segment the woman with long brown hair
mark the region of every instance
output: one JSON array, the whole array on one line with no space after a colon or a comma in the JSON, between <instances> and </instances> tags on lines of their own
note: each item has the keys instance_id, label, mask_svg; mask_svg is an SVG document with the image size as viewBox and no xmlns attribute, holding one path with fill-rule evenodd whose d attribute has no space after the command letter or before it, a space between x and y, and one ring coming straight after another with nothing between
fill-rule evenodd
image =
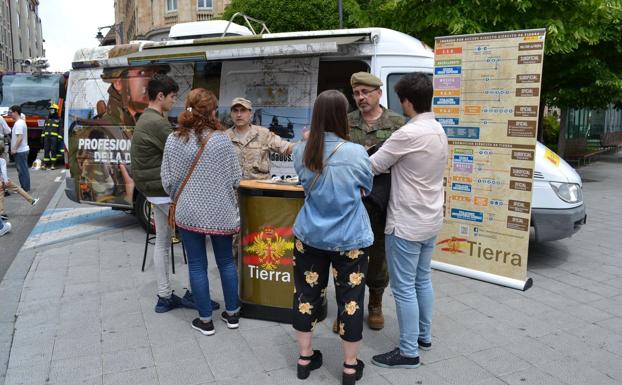
<instances>
[{"instance_id":1,"label":"woman with long brown hair","mask_svg":"<svg viewBox=\"0 0 622 385\"><path fill-rule=\"evenodd\" d=\"M293 326L296 332L300 355L297 370L298 379L306 379L312 370L319 368L323 364L321 351L312 349L312 329L320 318L331 266L335 285L338 314L338 326L344 352L343 384L353 384L362 377L364 365L357 357L362 337L365 284L368 262L368 255L364 248L373 244L373 236L368 215L362 202L361 196L371 191L373 178L369 158L364 148L360 145L349 142L349 128L347 118L348 101L343 94L335 90L326 90L317 97L314 107L309 138L306 143L296 146L294 150L294 166L305 191L305 202L294 223L295 244L294 255L295 260L294 271L295 290L293 305Z\"/></svg>"},{"instance_id":2,"label":"woman with long brown hair","mask_svg":"<svg viewBox=\"0 0 622 385\"><path fill-rule=\"evenodd\" d=\"M237 271L232 254L232 236L239 231L239 222L236 201L236 192L241 176L241 171L235 150L228 136L224 132L217 118L218 101L213 93L203 88L191 90L186 100L186 109L178 117L180 128L169 136L165 146L161 169L162 185L175 204L175 224L179 228L184 245L188 253L189 278L194 299L200 316L192 321L192 327L205 335L213 335L215 331L212 320L212 310L207 269L208 263L204 237L210 236L214 251L216 261L220 274L226 309L221 316L228 328L237 328L239 321L239 308Z\"/></svg>"}]
</instances>

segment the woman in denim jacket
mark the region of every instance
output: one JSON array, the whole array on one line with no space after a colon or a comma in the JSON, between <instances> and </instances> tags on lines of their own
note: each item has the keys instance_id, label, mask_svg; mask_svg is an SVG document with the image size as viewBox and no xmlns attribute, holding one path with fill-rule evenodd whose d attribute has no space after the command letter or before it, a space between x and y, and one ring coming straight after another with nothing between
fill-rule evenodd
<instances>
[{"instance_id":1,"label":"woman in denim jacket","mask_svg":"<svg viewBox=\"0 0 622 385\"><path fill-rule=\"evenodd\" d=\"M373 236L368 215L362 202L361 195L370 193L373 178L369 158L363 146L348 141L349 129L347 118L348 101L343 94L335 90L328 90L321 93L316 100L313 111L310 134L307 142L297 146L294 151L294 165L306 195L305 202L296 219L294 226L295 241L294 260L294 273L295 289L293 305L293 326L296 330L300 354L298 362L298 379L308 378L311 370L319 368L322 364L322 356L319 350L312 350L312 331L319 319L332 263L332 274L335 284L338 309L338 324L344 352L343 384L353 384L362 377L364 364L357 357L362 337L365 284L368 262L368 255L364 249L373 243Z\"/></svg>"}]
</instances>

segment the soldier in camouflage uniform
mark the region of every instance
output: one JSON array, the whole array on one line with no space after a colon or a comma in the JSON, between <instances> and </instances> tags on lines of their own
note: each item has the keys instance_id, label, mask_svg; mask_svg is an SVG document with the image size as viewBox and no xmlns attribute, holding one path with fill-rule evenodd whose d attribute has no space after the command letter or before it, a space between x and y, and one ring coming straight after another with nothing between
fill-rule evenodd
<instances>
[{"instance_id":1,"label":"soldier in camouflage uniform","mask_svg":"<svg viewBox=\"0 0 622 385\"><path fill-rule=\"evenodd\" d=\"M350 128L350 140L367 148L371 147L388 139L392 133L405 124L405 120L403 116L391 111L380 105L382 80L371 74L366 72L359 72L351 75L351 84L353 91L353 96L358 108L347 115ZM369 249L369 263L366 283L369 289L368 324L371 329L378 330L384 328L384 319L382 311L382 299L383 293L389 282L385 250L384 234L386 219L386 212L380 212L368 202L364 201L367 211L369 215L374 236L374 243ZM335 332L335 323L332 328Z\"/></svg>"},{"instance_id":2,"label":"soldier in camouflage uniform","mask_svg":"<svg viewBox=\"0 0 622 385\"><path fill-rule=\"evenodd\" d=\"M251 124L252 108L252 103L246 99L241 97L237 97L232 100L230 117L234 125L226 131L232 142L237 154L242 172L242 180L255 179L269 179L271 166L270 155L270 151L290 155L293 149L294 143L287 142L266 128ZM239 254L238 247L240 239L239 232L233 236L233 252L234 260L237 262Z\"/></svg>"},{"instance_id":3,"label":"soldier in camouflage uniform","mask_svg":"<svg viewBox=\"0 0 622 385\"><path fill-rule=\"evenodd\" d=\"M270 156L270 152L276 152L285 155L291 154L295 143L285 141L270 131L266 128L251 124L252 104L249 100L239 97L233 99L231 107L231 118L235 125L226 131L234 145L239 159L242 172L242 179L266 179L270 178L270 171L271 165Z\"/></svg>"}]
</instances>

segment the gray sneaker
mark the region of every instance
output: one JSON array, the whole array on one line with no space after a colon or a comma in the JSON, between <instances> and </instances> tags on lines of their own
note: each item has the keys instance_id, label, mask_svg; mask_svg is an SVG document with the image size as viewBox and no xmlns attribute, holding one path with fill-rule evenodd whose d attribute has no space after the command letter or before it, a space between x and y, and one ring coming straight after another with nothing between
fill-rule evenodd
<instances>
[{"instance_id":1,"label":"gray sneaker","mask_svg":"<svg viewBox=\"0 0 622 385\"><path fill-rule=\"evenodd\" d=\"M10 222L4 222L3 225L2 229L0 229L0 236L2 236L6 234L11 231L12 226Z\"/></svg>"}]
</instances>

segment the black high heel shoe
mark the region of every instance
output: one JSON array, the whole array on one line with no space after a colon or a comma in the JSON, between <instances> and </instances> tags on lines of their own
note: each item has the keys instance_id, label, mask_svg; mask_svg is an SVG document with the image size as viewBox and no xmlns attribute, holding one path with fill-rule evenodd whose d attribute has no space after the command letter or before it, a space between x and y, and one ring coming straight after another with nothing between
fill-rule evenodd
<instances>
[{"instance_id":1,"label":"black high heel shoe","mask_svg":"<svg viewBox=\"0 0 622 385\"><path fill-rule=\"evenodd\" d=\"M355 369L355 373L350 374L343 372L342 379L342 385L354 385L356 381L360 380L362 378L365 365L361 360L357 359L357 364L354 365L343 363L344 368Z\"/></svg>"},{"instance_id":2,"label":"black high heel shoe","mask_svg":"<svg viewBox=\"0 0 622 385\"><path fill-rule=\"evenodd\" d=\"M305 365L297 364L297 375L298 379L305 379L309 377L311 371L317 369L321 367L323 362L321 352L318 350L313 350L313 354L310 356L304 356L300 355L298 359L304 360L308 360L309 364Z\"/></svg>"}]
</instances>

